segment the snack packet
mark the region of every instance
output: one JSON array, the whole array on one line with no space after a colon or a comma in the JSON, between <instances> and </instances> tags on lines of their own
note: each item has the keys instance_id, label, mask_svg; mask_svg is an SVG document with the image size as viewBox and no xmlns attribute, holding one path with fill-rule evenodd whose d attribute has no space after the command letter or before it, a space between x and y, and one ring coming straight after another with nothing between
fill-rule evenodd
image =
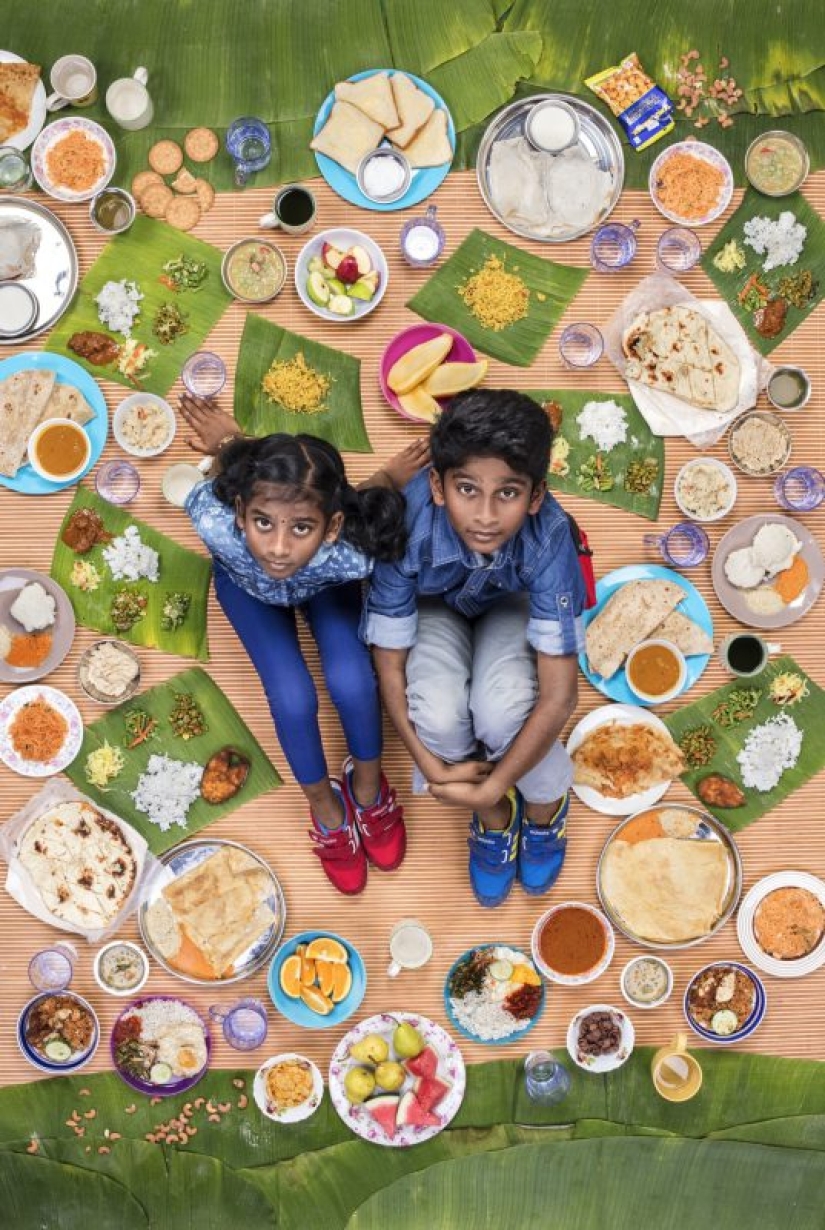
<instances>
[{"instance_id":1,"label":"snack packet","mask_svg":"<svg viewBox=\"0 0 825 1230\"><path fill-rule=\"evenodd\" d=\"M585 84L600 98L607 103L626 131L632 147L637 150L645 148L673 129L673 103L643 69L635 52L621 61L620 65L609 68L585 80Z\"/></svg>"}]
</instances>

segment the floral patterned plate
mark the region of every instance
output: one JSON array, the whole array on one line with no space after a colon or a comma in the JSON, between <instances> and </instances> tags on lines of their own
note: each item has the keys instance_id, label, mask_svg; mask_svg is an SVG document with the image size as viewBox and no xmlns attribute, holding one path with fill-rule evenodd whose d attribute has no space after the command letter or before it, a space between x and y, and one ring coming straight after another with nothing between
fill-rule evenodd
<instances>
[{"instance_id":1,"label":"floral patterned plate","mask_svg":"<svg viewBox=\"0 0 825 1230\"><path fill-rule=\"evenodd\" d=\"M407 1147L429 1140L445 1128L456 1114L463 1100L466 1082L465 1064L456 1043L439 1025L427 1018L414 1013L397 1012L379 1014L362 1021L345 1035L334 1051L330 1065L328 1084L333 1105L344 1123L358 1136L373 1143L389 1147ZM440 1120L440 1124L419 1127L408 1124L396 1128L393 1137L387 1134L366 1108L366 1104L352 1104L346 1094L343 1082L349 1069L361 1065L349 1056L351 1047L371 1034L380 1034L390 1046L389 1059L397 1059L392 1044L393 1031L400 1022L407 1022L417 1029L425 1041L439 1056L436 1078L452 1085L434 1111ZM409 1074L396 1094L403 1095L413 1088L414 1078Z\"/></svg>"},{"instance_id":2,"label":"floral patterned plate","mask_svg":"<svg viewBox=\"0 0 825 1230\"><path fill-rule=\"evenodd\" d=\"M47 125L41 132L32 148L31 163L35 179L42 190L55 199L71 203L89 200L105 187L111 179L116 166L116 154L114 145L108 133L100 124L81 116L67 116ZM54 181L50 173L47 159L49 153L58 142L75 133L81 133L98 146L102 157L102 169L94 183L80 189L74 189Z\"/></svg>"},{"instance_id":3,"label":"floral patterned plate","mask_svg":"<svg viewBox=\"0 0 825 1230\"><path fill-rule=\"evenodd\" d=\"M323 1078L317 1066L305 1057L297 1053L290 1052L277 1055L268 1060L260 1067L254 1079L253 1094L257 1106L266 1117L276 1122L287 1123L298 1122L310 1117L316 1111L322 1100L324 1087ZM312 1079L312 1091L305 1101L296 1106L282 1110L272 1099L267 1088L267 1074L276 1064L294 1062L308 1066Z\"/></svg>"},{"instance_id":4,"label":"floral patterned plate","mask_svg":"<svg viewBox=\"0 0 825 1230\"><path fill-rule=\"evenodd\" d=\"M614 1070L622 1066L627 1060L634 1049L635 1041L635 1031L632 1023L625 1013L609 1004L597 1003L584 1008L574 1016L568 1028L566 1042L569 1055L580 1068L598 1074ZM618 1049L608 1054L594 1056L582 1050L578 1043L579 1028L582 1021L592 1013L609 1013L620 1028L620 1040Z\"/></svg>"},{"instance_id":5,"label":"floral patterned plate","mask_svg":"<svg viewBox=\"0 0 825 1230\"><path fill-rule=\"evenodd\" d=\"M22 775L32 777L46 777L60 772L74 760L80 749L83 737L83 723L76 705L65 693L48 686L33 685L19 688L9 694L0 705L0 759L12 770ZM21 707L39 698L42 699L62 716L67 724L67 731L63 742L56 755L47 761L24 759L15 748L8 730Z\"/></svg>"}]
</instances>

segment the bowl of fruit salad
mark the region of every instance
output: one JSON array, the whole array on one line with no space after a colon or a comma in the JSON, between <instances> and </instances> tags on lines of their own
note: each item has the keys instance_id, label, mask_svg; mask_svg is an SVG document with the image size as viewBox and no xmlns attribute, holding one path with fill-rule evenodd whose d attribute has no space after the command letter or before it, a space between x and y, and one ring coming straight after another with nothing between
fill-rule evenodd
<instances>
[{"instance_id":1,"label":"bowl of fruit salad","mask_svg":"<svg viewBox=\"0 0 825 1230\"><path fill-rule=\"evenodd\" d=\"M349 322L363 318L377 307L385 292L388 279L388 264L381 249L367 234L347 228L336 228L322 233L307 243L300 253L295 266L295 286L301 301L314 314L328 321Z\"/></svg>"}]
</instances>

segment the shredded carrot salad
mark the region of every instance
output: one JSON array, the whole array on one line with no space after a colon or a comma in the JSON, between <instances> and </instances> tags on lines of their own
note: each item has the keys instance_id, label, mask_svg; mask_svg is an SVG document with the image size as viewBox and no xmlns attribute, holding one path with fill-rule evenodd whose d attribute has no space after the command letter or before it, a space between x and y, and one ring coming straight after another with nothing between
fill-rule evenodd
<instances>
[{"instance_id":1,"label":"shredded carrot salad","mask_svg":"<svg viewBox=\"0 0 825 1230\"><path fill-rule=\"evenodd\" d=\"M655 184L660 203L669 211L687 221L701 218L712 211L719 201L724 187L725 177L721 170L703 159L687 153L679 152L664 161Z\"/></svg>"},{"instance_id":2,"label":"shredded carrot salad","mask_svg":"<svg viewBox=\"0 0 825 1230\"><path fill-rule=\"evenodd\" d=\"M9 727L9 734L15 751L25 760L44 762L51 760L61 749L68 733L68 724L63 716L59 713L40 696L32 701L22 706L15 716Z\"/></svg>"},{"instance_id":3,"label":"shredded carrot salad","mask_svg":"<svg viewBox=\"0 0 825 1230\"><path fill-rule=\"evenodd\" d=\"M54 185L74 191L83 191L93 186L102 176L106 167L104 151L99 142L88 136L82 131L77 130L70 133L57 142L46 154L47 171Z\"/></svg>"},{"instance_id":4,"label":"shredded carrot salad","mask_svg":"<svg viewBox=\"0 0 825 1230\"><path fill-rule=\"evenodd\" d=\"M39 667L48 658L52 645L52 634L48 632L37 632L13 637L11 647L5 659L7 664L14 667L23 668Z\"/></svg>"}]
</instances>

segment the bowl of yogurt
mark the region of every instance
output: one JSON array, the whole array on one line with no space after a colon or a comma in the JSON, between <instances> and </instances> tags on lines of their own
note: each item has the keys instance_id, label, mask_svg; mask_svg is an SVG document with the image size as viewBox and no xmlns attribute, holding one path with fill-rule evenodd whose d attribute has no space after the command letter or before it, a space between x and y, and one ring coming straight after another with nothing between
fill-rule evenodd
<instances>
[{"instance_id":1,"label":"bowl of yogurt","mask_svg":"<svg viewBox=\"0 0 825 1230\"><path fill-rule=\"evenodd\" d=\"M143 988L149 976L149 963L145 953L134 943L119 940L108 944L101 948L96 955L93 967L94 976L99 986L109 994L119 997L132 996Z\"/></svg>"}]
</instances>

